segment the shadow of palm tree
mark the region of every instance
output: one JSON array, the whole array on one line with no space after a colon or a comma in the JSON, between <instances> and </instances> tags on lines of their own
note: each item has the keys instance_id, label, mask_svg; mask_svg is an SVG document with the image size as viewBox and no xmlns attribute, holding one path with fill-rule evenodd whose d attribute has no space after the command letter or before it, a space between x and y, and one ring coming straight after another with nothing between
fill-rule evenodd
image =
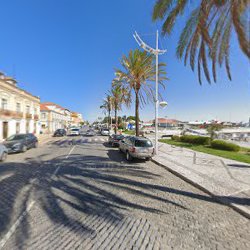
<instances>
[{"instance_id":1,"label":"shadow of palm tree","mask_svg":"<svg viewBox=\"0 0 250 250\"><path fill-rule=\"evenodd\" d=\"M160 201L164 203L178 207L180 209L187 209L182 205L160 196L149 191L159 191L176 194L180 196L184 196L209 202L217 203L217 201L211 197L187 191L180 190L147 182L148 179L160 178L157 174L152 174L151 171L141 164L121 163L121 157L115 150L108 150L108 157L74 154L67 159L64 157L58 157L48 161L42 161L42 159L38 162L28 158L26 163L5 163L0 165L0 188L1 192L0 207L0 239L4 236L11 226L17 219L27 208L33 199L36 205L44 212L52 223L69 229L76 234L84 231L87 234L92 234L94 230L76 217L72 216L74 213L80 216L98 216L104 220L110 220L110 215L113 221L122 220L126 211L133 210L138 210L152 213L163 214L163 211L154 207L154 201ZM18 246L24 246L30 235L31 222L28 215L22 219L21 228L15 236L15 241ZM126 192L148 200L150 205L144 205L134 201L129 200L124 197L124 192ZM250 205L250 199L233 197L236 204L245 204ZM140 178L140 180L132 180L135 176ZM55 170L60 167L59 171L55 175Z\"/></svg>"}]
</instances>

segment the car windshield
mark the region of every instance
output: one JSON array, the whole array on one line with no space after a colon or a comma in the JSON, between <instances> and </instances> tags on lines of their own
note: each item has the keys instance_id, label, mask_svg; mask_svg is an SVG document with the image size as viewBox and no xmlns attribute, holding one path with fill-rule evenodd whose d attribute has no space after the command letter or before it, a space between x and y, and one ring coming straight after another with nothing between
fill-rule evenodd
<instances>
[{"instance_id":1,"label":"car windshield","mask_svg":"<svg viewBox=\"0 0 250 250\"><path fill-rule=\"evenodd\" d=\"M135 140L135 146L138 147L152 147L153 145L151 141L147 140Z\"/></svg>"},{"instance_id":2,"label":"car windshield","mask_svg":"<svg viewBox=\"0 0 250 250\"><path fill-rule=\"evenodd\" d=\"M112 135L113 138L116 139L120 140L124 138L124 136L122 135Z\"/></svg>"},{"instance_id":3,"label":"car windshield","mask_svg":"<svg viewBox=\"0 0 250 250\"><path fill-rule=\"evenodd\" d=\"M26 135L20 135L22 134L18 135L13 135L6 139L6 141L10 141L19 140L25 139Z\"/></svg>"},{"instance_id":4,"label":"car windshield","mask_svg":"<svg viewBox=\"0 0 250 250\"><path fill-rule=\"evenodd\" d=\"M71 129L71 131L79 131L79 129Z\"/></svg>"},{"instance_id":5,"label":"car windshield","mask_svg":"<svg viewBox=\"0 0 250 250\"><path fill-rule=\"evenodd\" d=\"M104 129L101 131L108 132L110 131L108 129Z\"/></svg>"}]
</instances>

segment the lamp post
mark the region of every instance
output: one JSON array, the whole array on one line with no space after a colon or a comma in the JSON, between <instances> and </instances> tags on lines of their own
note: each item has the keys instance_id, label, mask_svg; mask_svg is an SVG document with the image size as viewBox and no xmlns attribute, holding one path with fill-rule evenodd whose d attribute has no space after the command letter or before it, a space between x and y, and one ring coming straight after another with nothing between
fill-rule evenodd
<instances>
[{"instance_id":1,"label":"lamp post","mask_svg":"<svg viewBox=\"0 0 250 250\"><path fill-rule=\"evenodd\" d=\"M159 64L158 59L159 55L166 53L166 50L159 50L159 46L158 44L159 38L159 34L157 29L156 34L156 48L154 49L146 44L139 36L136 31L134 35L133 35L135 39L139 46L143 48L146 51L150 53L155 55L156 59L156 71L155 92L156 90L155 97L155 139L155 153L157 156L158 152L158 112L159 104L162 105L167 106L163 104L167 103L165 102L163 102L159 103L158 86L158 75L159 77L158 70L159 69L158 62Z\"/></svg>"}]
</instances>

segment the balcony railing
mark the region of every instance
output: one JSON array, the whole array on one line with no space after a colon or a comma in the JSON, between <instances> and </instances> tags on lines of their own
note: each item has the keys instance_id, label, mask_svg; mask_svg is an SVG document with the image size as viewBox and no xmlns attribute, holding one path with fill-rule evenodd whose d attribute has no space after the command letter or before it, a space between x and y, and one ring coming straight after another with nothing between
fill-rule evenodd
<instances>
[{"instance_id":1,"label":"balcony railing","mask_svg":"<svg viewBox=\"0 0 250 250\"><path fill-rule=\"evenodd\" d=\"M15 111L4 109L0 109L0 116L5 116L19 119L23 118L23 114L24 113Z\"/></svg>"},{"instance_id":2,"label":"balcony railing","mask_svg":"<svg viewBox=\"0 0 250 250\"><path fill-rule=\"evenodd\" d=\"M25 117L27 118L25 119L32 119L32 114L26 113Z\"/></svg>"}]
</instances>

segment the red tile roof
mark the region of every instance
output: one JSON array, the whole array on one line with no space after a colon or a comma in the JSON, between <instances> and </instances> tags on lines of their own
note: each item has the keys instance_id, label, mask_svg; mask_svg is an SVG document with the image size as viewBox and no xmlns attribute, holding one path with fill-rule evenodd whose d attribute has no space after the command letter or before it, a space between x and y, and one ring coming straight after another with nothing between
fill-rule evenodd
<instances>
[{"instance_id":1,"label":"red tile roof","mask_svg":"<svg viewBox=\"0 0 250 250\"><path fill-rule=\"evenodd\" d=\"M49 111L50 109L45 105L44 104L40 104L40 110L43 111Z\"/></svg>"}]
</instances>

